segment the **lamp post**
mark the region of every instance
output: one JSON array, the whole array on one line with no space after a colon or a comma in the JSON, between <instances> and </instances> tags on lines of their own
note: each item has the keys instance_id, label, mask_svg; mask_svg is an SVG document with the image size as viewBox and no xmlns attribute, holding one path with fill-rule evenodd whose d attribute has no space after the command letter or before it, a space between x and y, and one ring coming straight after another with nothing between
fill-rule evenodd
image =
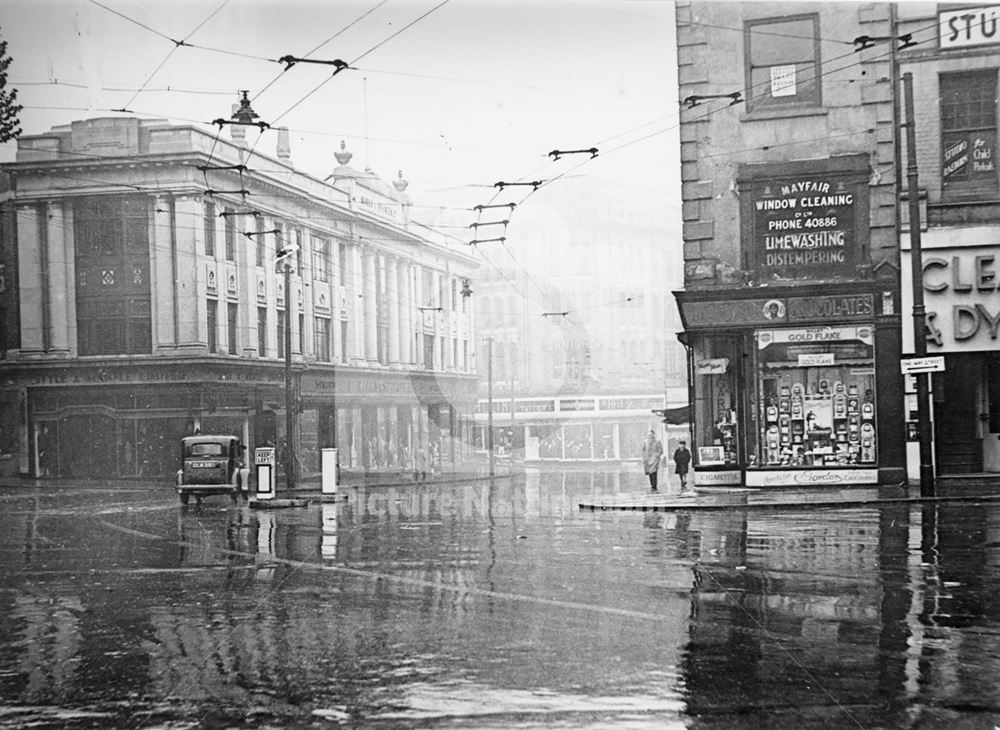
<instances>
[{"instance_id":1,"label":"lamp post","mask_svg":"<svg viewBox=\"0 0 1000 730\"><path fill-rule=\"evenodd\" d=\"M284 296L285 300L284 327L284 390L286 421L285 452L285 481L287 490L293 489L295 484L293 442L294 444L294 405L291 368L291 310L292 302L290 286L291 280L291 258L298 249L297 244L290 244L277 252L276 262L284 265Z\"/></svg>"},{"instance_id":2,"label":"lamp post","mask_svg":"<svg viewBox=\"0 0 1000 730\"><path fill-rule=\"evenodd\" d=\"M495 466L493 424L493 337L487 338L487 361L488 397L487 441L488 461L488 473L491 478L495 475Z\"/></svg>"},{"instance_id":3,"label":"lamp post","mask_svg":"<svg viewBox=\"0 0 1000 730\"><path fill-rule=\"evenodd\" d=\"M907 72L902 75L905 97L909 223L911 247L911 279L913 302L914 354L917 358L926 356L927 346L925 331L925 307L923 299L921 233L917 163L915 140L914 106L911 73ZM913 374L916 382L918 415L921 497L931 497L935 495L934 472L932 457L932 441L930 425L928 373L922 372Z\"/></svg>"}]
</instances>

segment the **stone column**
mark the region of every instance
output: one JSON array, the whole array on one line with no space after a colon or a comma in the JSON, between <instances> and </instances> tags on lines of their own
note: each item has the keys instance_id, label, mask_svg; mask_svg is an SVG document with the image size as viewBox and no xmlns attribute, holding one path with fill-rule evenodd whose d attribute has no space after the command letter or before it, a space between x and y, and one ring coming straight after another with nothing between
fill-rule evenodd
<instances>
[{"instance_id":1,"label":"stone column","mask_svg":"<svg viewBox=\"0 0 1000 730\"><path fill-rule=\"evenodd\" d=\"M177 347L178 314L175 293L176 271L178 260L172 233L171 196L161 195L153 198L153 218L152 233L149 246L150 250L149 283L151 298L151 316L152 338L154 350L171 350Z\"/></svg>"},{"instance_id":2,"label":"stone column","mask_svg":"<svg viewBox=\"0 0 1000 730\"><path fill-rule=\"evenodd\" d=\"M18 279L17 284L20 300L20 314L21 352L40 352L44 349L43 328L43 298L45 293L43 287L43 250L42 221L40 208L35 205L17 207Z\"/></svg>"},{"instance_id":3,"label":"stone column","mask_svg":"<svg viewBox=\"0 0 1000 730\"><path fill-rule=\"evenodd\" d=\"M72 286L73 259L71 242L73 237L68 232L63 201L51 201L46 205L47 245L45 254L47 258L48 284L47 290L48 302L48 325L49 329L48 348L52 354L68 354L70 349L69 330L69 316L71 311L75 311L75 293ZM74 301L69 301L72 294Z\"/></svg>"},{"instance_id":4,"label":"stone column","mask_svg":"<svg viewBox=\"0 0 1000 730\"><path fill-rule=\"evenodd\" d=\"M409 261L402 260L398 268L398 289L399 293L398 306L400 357L401 363L410 364L414 363L413 350L413 326L414 294L412 284L412 272L413 268Z\"/></svg>"},{"instance_id":5,"label":"stone column","mask_svg":"<svg viewBox=\"0 0 1000 730\"><path fill-rule=\"evenodd\" d=\"M416 323L416 331L411 333L411 340L414 346L413 359L414 364L424 365L424 350L423 346L424 328L426 313L420 309L424 304L423 279L420 264L415 264L411 267L412 273L412 299L414 310L413 318Z\"/></svg>"},{"instance_id":6,"label":"stone column","mask_svg":"<svg viewBox=\"0 0 1000 730\"><path fill-rule=\"evenodd\" d=\"M353 362L364 362L364 325L362 255L360 246L351 243L348 252L349 268L347 282L347 295L349 318L348 330L349 338L349 359Z\"/></svg>"},{"instance_id":7,"label":"stone column","mask_svg":"<svg viewBox=\"0 0 1000 730\"><path fill-rule=\"evenodd\" d=\"M176 219L182 223L176 227L176 277L173 281L174 298L177 303L177 318L178 346L184 349L203 352L207 343L207 262L202 256L204 249L204 206L201 197L180 195L174 198Z\"/></svg>"},{"instance_id":8,"label":"stone column","mask_svg":"<svg viewBox=\"0 0 1000 730\"><path fill-rule=\"evenodd\" d=\"M368 251L362 253L363 258L362 277L364 337L364 357L370 363L377 363L377 323L376 319L377 301L375 281L376 274L375 253Z\"/></svg>"},{"instance_id":9,"label":"stone column","mask_svg":"<svg viewBox=\"0 0 1000 730\"><path fill-rule=\"evenodd\" d=\"M398 269L397 258L387 256L386 286L388 317L388 336L387 351L389 365L398 366L400 359L400 327L399 306L400 290L398 284Z\"/></svg>"}]
</instances>

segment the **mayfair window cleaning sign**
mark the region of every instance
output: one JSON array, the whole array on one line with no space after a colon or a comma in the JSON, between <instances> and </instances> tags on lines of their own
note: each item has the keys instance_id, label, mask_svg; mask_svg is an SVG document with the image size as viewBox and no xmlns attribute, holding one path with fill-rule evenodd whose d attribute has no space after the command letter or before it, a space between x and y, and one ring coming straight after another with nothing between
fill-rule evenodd
<instances>
[{"instance_id":1,"label":"mayfair window cleaning sign","mask_svg":"<svg viewBox=\"0 0 1000 730\"><path fill-rule=\"evenodd\" d=\"M802 176L780 180L758 180L751 185L750 213L752 220L752 242L758 280L824 279L854 275L858 254L858 245L855 227L858 186L817 176Z\"/></svg>"}]
</instances>

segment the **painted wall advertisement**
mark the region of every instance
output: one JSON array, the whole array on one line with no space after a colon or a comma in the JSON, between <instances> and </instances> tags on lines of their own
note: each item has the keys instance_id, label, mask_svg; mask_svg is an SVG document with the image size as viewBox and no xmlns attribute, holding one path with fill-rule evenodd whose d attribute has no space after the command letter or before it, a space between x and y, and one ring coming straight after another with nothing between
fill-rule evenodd
<instances>
[{"instance_id":1,"label":"painted wall advertisement","mask_svg":"<svg viewBox=\"0 0 1000 730\"><path fill-rule=\"evenodd\" d=\"M756 181L751 187L752 244L758 280L823 279L854 276L858 255L856 221L859 188L857 184L820 176L799 176L785 179Z\"/></svg>"}]
</instances>

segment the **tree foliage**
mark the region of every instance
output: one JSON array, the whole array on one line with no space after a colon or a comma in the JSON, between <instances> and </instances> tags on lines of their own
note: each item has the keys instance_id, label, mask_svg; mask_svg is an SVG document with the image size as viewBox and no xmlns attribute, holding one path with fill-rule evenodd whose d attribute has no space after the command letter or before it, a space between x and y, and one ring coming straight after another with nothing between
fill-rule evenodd
<instances>
[{"instance_id":1,"label":"tree foliage","mask_svg":"<svg viewBox=\"0 0 1000 730\"><path fill-rule=\"evenodd\" d=\"M7 54L7 41L3 39L0 43L0 143L5 143L18 137L22 131L20 125L19 115L23 108L22 105L17 104L17 89L7 89L7 72L12 60Z\"/></svg>"}]
</instances>

